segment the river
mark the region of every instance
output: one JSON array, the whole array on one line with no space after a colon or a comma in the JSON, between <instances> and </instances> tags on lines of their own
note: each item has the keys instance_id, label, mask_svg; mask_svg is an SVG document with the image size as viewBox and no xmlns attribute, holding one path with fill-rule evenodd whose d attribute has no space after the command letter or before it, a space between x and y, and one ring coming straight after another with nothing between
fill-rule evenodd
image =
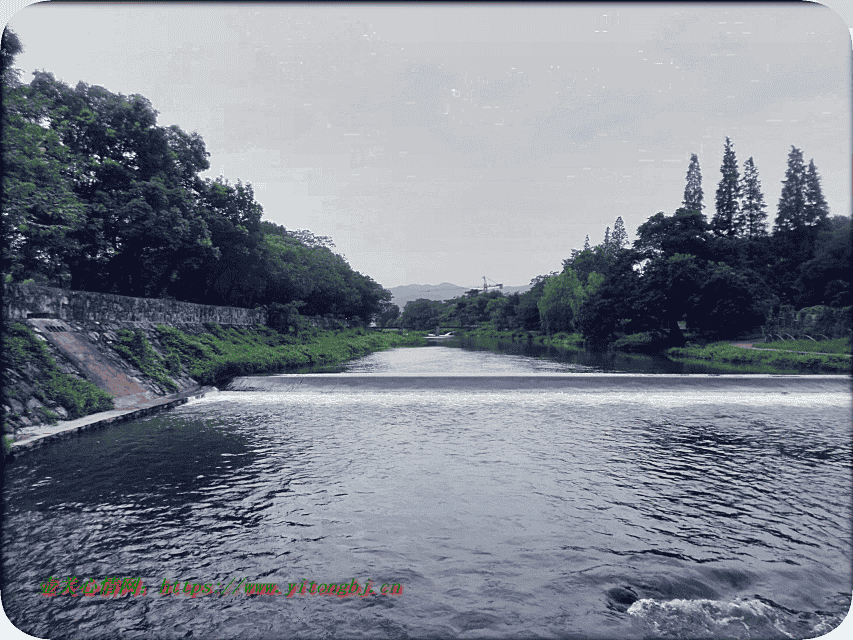
<instances>
[{"instance_id":1,"label":"river","mask_svg":"<svg viewBox=\"0 0 853 640\"><path fill-rule=\"evenodd\" d=\"M439 346L372 353L335 373L241 377L223 391L156 416L81 435L23 456L5 469L3 536L3 605L13 624L39 638L519 638L799 638L820 636L839 624L849 609L851 590L851 401L849 381L840 377L657 375L608 373L575 364ZM90 586L109 577L141 578L148 593L118 597L41 594L51 575L62 589L71 576ZM353 582L377 592L366 597L310 595L307 590ZM219 594L247 582L279 585L283 595ZM208 594L182 592L186 583L211 585ZM177 595L160 595L164 581L182 583ZM381 595L391 585L403 593Z\"/></svg>"}]
</instances>

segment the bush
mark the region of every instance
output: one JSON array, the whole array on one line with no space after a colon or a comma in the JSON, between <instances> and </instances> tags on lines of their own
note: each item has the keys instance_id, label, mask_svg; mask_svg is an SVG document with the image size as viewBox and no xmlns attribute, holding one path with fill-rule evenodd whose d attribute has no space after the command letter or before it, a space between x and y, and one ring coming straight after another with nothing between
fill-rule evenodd
<instances>
[{"instance_id":1,"label":"bush","mask_svg":"<svg viewBox=\"0 0 853 640\"><path fill-rule=\"evenodd\" d=\"M178 385L166 375L164 360L153 349L142 331L133 331L124 329L117 332L118 342L111 346L119 354L143 373L154 380L162 387L169 391L174 392L178 391Z\"/></svg>"}]
</instances>

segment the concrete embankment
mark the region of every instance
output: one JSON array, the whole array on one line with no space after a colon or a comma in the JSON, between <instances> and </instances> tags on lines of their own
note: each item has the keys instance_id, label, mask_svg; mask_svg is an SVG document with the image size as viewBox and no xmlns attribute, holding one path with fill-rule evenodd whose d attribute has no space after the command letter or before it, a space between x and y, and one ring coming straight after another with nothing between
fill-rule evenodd
<instances>
[{"instance_id":1,"label":"concrete embankment","mask_svg":"<svg viewBox=\"0 0 853 640\"><path fill-rule=\"evenodd\" d=\"M107 426L143 417L184 404L191 399L200 398L212 393L218 393L217 387L207 386L167 396L140 401L134 406L93 414L73 420L60 422L55 425L39 425L22 429L16 435L16 439L11 446L11 455L14 457L32 450L50 442L76 435L86 431L103 428Z\"/></svg>"},{"instance_id":2,"label":"concrete embankment","mask_svg":"<svg viewBox=\"0 0 853 640\"><path fill-rule=\"evenodd\" d=\"M209 323L225 326L252 326L266 323L264 311L67 290L31 285L16 284L4 286L4 313L3 429L14 454L67 435L139 417L184 403L191 397L211 392L215 387L202 387L161 340L157 325L180 329L190 335L207 335ZM128 336L136 336L136 341L128 345ZM171 354L173 366L165 367Z\"/></svg>"}]
</instances>

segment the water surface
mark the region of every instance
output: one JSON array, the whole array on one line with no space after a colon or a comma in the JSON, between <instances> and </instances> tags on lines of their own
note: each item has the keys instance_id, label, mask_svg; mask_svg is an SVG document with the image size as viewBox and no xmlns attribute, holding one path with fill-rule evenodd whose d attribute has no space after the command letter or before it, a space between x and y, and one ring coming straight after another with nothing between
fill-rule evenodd
<instances>
[{"instance_id":1,"label":"water surface","mask_svg":"<svg viewBox=\"0 0 853 640\"><path fill-rule=\"evenodd\" d=\"M147 638L651 637L777 638L818 636L837 625L848 611L851 591L851 416L849 383L840 377L610 376L516 356L435 347L386 351L349 364L345 374L254 377L236 380L232 389L153 417L88 434L22 457L6 470L2 604L16 626L38 637ZM161 596L154 593L164 579L226 585L247 576L252 582L350 582L404 585L400 597ZM41 597L39 585L49 577L141 576L150 592L137 598Z\"/></svg>"}]
</instances>

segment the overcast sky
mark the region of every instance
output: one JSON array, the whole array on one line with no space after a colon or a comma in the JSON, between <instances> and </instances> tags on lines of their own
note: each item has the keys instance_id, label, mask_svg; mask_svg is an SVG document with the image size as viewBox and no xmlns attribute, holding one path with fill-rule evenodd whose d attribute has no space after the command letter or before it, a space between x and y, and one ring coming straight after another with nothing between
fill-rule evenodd
<instances>
[{"instance_id":1,"label":"overcast sky","mask_svg":"<svg viewBox=\"0 0 853 640\"><path fill-rule=\"evenodd\" d=\"M791 144L818 166L832 214L850 215L851 141L851 47L849 27L832 11L819 5L734 4L730 5L406 5L58 5L44 3L21 9L9 22L26 49L16 62L28 82L34 69L46 69L72 86L81 80L122 94L144 94L160 113L158 123L201 133L211 154L209 175L251 182L268 220L331 237L353 267L387 286L448 281L463 286L482 284L482 276L509 285L526 284L533 276L561 269L561 261L589 235L594 244L620 215L633 241L637 226L659 210L671 215L681 202L690 153L699 154L709 218L712 213L725 136L731 136L740 166L752 155L759 171L772 223Z\"/></svg>"}]
</instances>

